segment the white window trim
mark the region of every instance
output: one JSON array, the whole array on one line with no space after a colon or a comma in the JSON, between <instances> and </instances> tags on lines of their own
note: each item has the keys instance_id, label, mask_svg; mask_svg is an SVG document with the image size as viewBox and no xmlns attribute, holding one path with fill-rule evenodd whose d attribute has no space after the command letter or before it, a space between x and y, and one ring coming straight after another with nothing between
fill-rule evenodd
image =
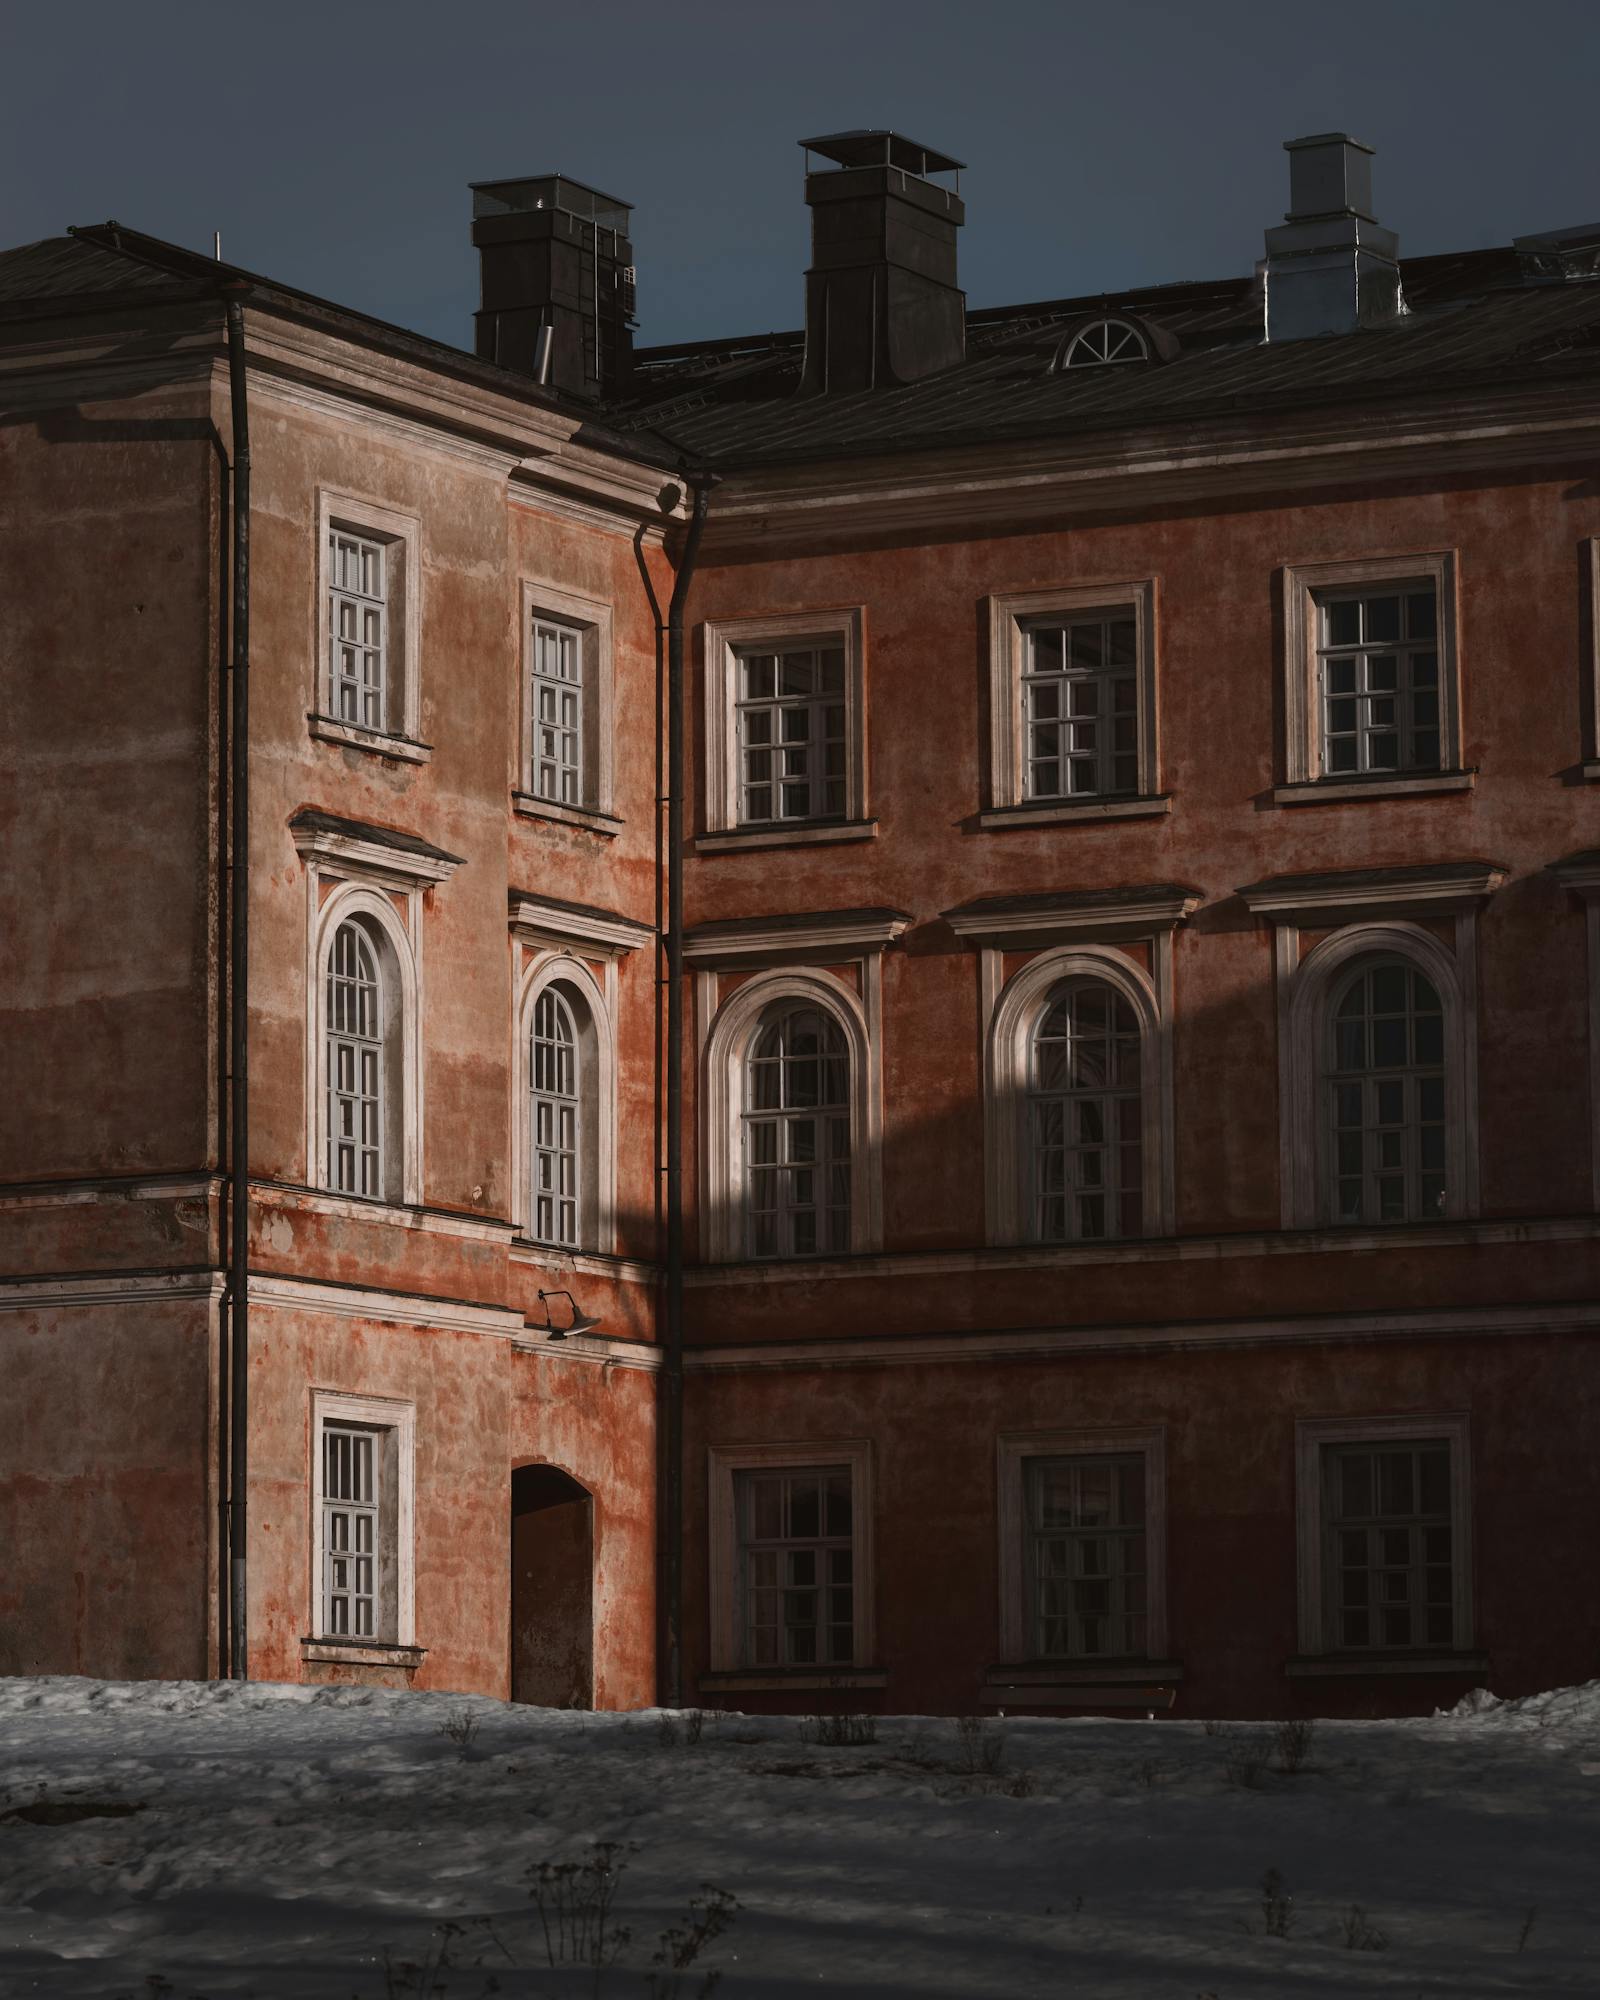
<instances>
[{"instance_id":1,"label":"white window trim","mask_svg":"<svg viewBox=\"0 0 1600 2000\"><path fill-rule=\"evenodd\" d=\"M317 492L317 533L314 672L307 726L314 737L415 762L427 761L432 748L420 742L421 519L335 488L319 485ZM378 732L340 720L329 711L328 684L330 644L328 550L330 533L339 527L384 543L400 554L399 591L389 582L387 634L399 625L399 646L386 641L386 702L392 726ZM398 703L393 695L392 676L399 675Z\"/></svg>"},{"instance_id":2,"label":"white window trim","mask_svg":"<svg viewBox=\"0 0 1600 2000\"><path fill-rule=\"evenodd\" d=\"M1141 1453L1145 1470L1146 1609L1147 1633L1145 1660L1165 1662L1167 1645L1166 1502L1165 1427L1154 1427L1002 1433L997 1441L1000 1620L1000 1661L1008 1666L1031 1663L1027 1636L1026 1571L1023 1549L1025 1526L1025 1469L1028 1459ZM1073 1658L1048 1662L1066 1678L1093 1673L1100 1664L1092 1658Z\"/></svg>"},{"instance_id":3,"label":"white window trim","mask_svg":"<svg viewBox=\"0 0 1600 2000\"><path fill-rule=\"evenodd\" d=\"M513 791L515 807L524 814L584 824L592 817L614 819L614 618L609 601L524 577L520 589L520 641L517 649L518 667L519 763ZM579 630L582 667L583 735L586 743L584 776L586 796L576 805L546 799L532 790L533 712L532 628L539 616Z\"/></svg>"},{"instance_id":4,"label":"white window trim","mask_svg":"<svg viewBox=\"0 0 1600 2000\"><path fill-rule=\"evenodd\" d=\"M1581 902L1584 917L1587 984L1586 1014L1592 1203L1600 1212L1600 857L1587 852L1550 865L1550 870ZM1600 551L1600 540L1592 546Z\"/></svg>"},{"instance_id":5,"label":"white window trim","mask_svg":"<svg viewBox=\"0 0 1600 2000\"><path fill-rule=\"evenodd\" d=\"M531 1028L536 1001L548 985L559 982L575 989L591 1016L595 1060L592 1080L579 1071L580 1100L584 1087L595 1089L595 1158L586 1162L580 1147L579 1244L576 1253L564 1246L542 1245L553 1260L584 1254L614 1255L616 1246L616 1035L617 985L615 960L607 960L603 982L568 948L541 951L523 968L518 985L515 1013L513 1151L513 1210L518 1238L531 1238L532 1152L529 1118Z\"/></svg>"},{"instance_id":6,"label":"white window trim","mask_svg":"<svg viewBox=\"0 0 1600 2000\"><path fill-rule=\"evenodd\" d=\"M864 611L858 606L705 623L702 628L704 655L704 768L703 835L738 835L770 845L810 839L841 837L841 829L861 827L868 817L867 756L868 733L865 678ZM739 651L767 644L779 649L806 640L841 648L845 656L846 753L846 805L842 820L796 820L791 823L764 821L747 829L739 819L739 753L736 718Z\"/></svg>"},{"instance_id":7,"label":"white window trim","mask_svg":"<svg viewBox=\"0 0 1600 2000\"><path fill-rule=\"evenodd\" d=\"M1141 1132L1145 1237L1171 1236L1176 1230L1172 1028L1172 942L1170 928L1151 935L1153 976L1114 946L1082 943L1041 952L1000 987L1001 954L996 948L984 948L980 961L988 1023L985 1048L986 1241L995 1247L1032 1243L1027 1099L1034 1028L1051 991L1064 981L1080 977L1105 982L1129 1002L1140 1025L1143 1075ZM1087 1252L1130 1240L1114 1238L1070 1246Z\"/></svg>"},{"instance_id":8,"label":"white window trim","mask_svg":"<svg viewBox=\"0 0 1600 2000\"><path fill-rule=\"evenodd\" d=\"M338 927L350 917L364 917L383 931L398 977L397 1013L401 1037L400 1063L401 1104L384 1106L386 1149L399 1142L400 1202L414 1206L422 1201L423 1070L420 1027L422 995L420 886L410 885L405 922L383 887L359 880L344 881L319 900L324 875L313 862L308 866L309 904L306 1048L306 1185L327 1190L327 976L329 956ZM345 1199L363 1199L337 1191Z\"/></svg>"},{"instance_id":9,"label":"white window trim","mask_svg":"<svg viewBox=\"0 0 1600 2000\"><path fill-rule=\"evenodd\" d=\"M1151 578L1080 584L1037 591L999 595L989 598L989 811L1003 816L995 824L1010 823L1011 815L1026 813L1027 823L1132 816L1159 810L1158 704L1156 662L1156 580ZM1026 795L1022 703L1025 628L1029 620L1057 613L1070 616L1099 610L1132 612L1136 623L1137 731L1138 775L1135 795L1032 800Z\"/></svg>"},{"instance_id":10,"label":"white window trim","mask_svg":"<svg viewBox=\"0 0 1600 2000\"><path fill-rule=\"evenodd\" d=\"M1477 1055L1476 911L1456 912L1454 950L1418 923L1395 921L1355 924L1335 931L1298 959L1299 931L1290 923L1275 926L1280 1062L1280 1167L1282 1222L1285 1228L1335 1226L1328 1162L1325 1074L1329 1001L1342 973L1361 957L1385 957L1405 961L1423 973L1438 991L1444 1015L1446 1134L1446 1218L1460 1220L1477 1216L1479 1205Z\"/></svg>"},{"instance_id":11,"label":"white window trim","mask_svg":"<svg viewBox=\"0 0 1600 2000\"><path fill-rule=\"evenodd\" d=\"M701 1252L709 1262L746 1262L743 1114L748 1054L766 1010L782 1003L820 1005L844 1032L851 1063L851 1254L876 1251L882 1244L882 1184L881 958L875 951L862 958L863 994L858 996L835 972L818 968L787 968L758 974L736 989L711 1018L700 1065Z\"/></svg>"},{"instance_id":12,"label":"white window trim","mask_svg":"<svg viewBox=\"0 0 1600 2000\"><path fill-rule=\"evenodd\" d=\"M311 1435L311 1561L307 1632L313 1642L335 1647L374 1650L389 1647L412 1648L415 1644L415 1560L414 1537L415 1497L415 1406L408 1402L313 1389ZM323 1559L323 1431L328 1424L348 1423L390 1430L395 1433L397 1485L395 1512L396 1546L395 1550L397 1631L393 1639L363 1639L322 1633Z\"/></svg>"},{"instance_id":13,"label":"white window trim","mask_svg":"<svg viewBox=\"0 0 1600 2000\"><path fill-rule=\"evenodd\" d=\"M1325 1624L1322 1450L1324 1445L1446 1441L1450 1442L1454 1637L1450 1651L1465 1652L1473 1647L1472 1538L1470 1423L1466 1413L1427 1416L1380 1416L1297 1420L1295 1430L1297 1527L1298 1650L1308 1658L1332 1653ZM1379 1673L1389 1665L1389 1655L1377 1648L1358 1656Z\"/></svg>"},{"instance_id":14,"label":"white window trim","mask_svg":"<svg viewBox=\"0 0 1600 2000\"><path fill-rule=\"evenodd\" d=\"M1283 569L1285 767L1282 803L1299 802L1294 788L1312 784L1328 787L1325 797L1363 797L1458 789L1471 781L1462 771L1462 702L1458 636L1457 559L1454 550L1330 563L1288 565ZM1317 592L1366 585L1401 584L1407 582L1428 582L1435 588L1438 616L1440 764L1438 772L1399 772L1354 780L1343 774L1328 776L1322 767L1317 651L1318 647Z\"/></svg>"},{"instance_id":15,"label":"white window trim","mask_svg":"<svg viewBox=\"0 0 1600 2000\"><path fill-rule=\"evenodd\" d=\"M715 1673L747 1672L740 1659L737 1516L734 1475L747 1471L844 1466L850 1470L852 1483L854 1658L850 1666L834 1662L841 1672L875 1667L877 1658L875 1619L873 1454L869 1440L712 1446L708 1448L708 1571L710 1670ZM828 1675L829 1666L778 1670L773 1677Z\"/></svg>"}]
</instances>

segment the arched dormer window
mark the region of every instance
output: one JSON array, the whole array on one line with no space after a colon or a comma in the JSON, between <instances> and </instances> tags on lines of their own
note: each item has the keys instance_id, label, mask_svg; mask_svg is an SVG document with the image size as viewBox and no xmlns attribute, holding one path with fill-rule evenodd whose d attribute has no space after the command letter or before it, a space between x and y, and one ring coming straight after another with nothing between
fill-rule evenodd
<instances>
[{"instance_id":1,"label":"arched dormer window","mask_svg":"<svg viewBox=\"0 0 1600 2000\"><path fill-rule=\"evenodd\" d=\"M1103 366L1147 361L1151 353L1142 332L1128 320L1105 318L1090 322L1072 334L1066 342L1059 363L1061 369Z\"/></svg>"},{"instance_id":2,"label":"arched dormer window","mask_svg":"<svg viewBox=\"0 0 1600 2000\"><path fill-rule=\"evenodd\" d=\"M1059 1243L1137 1236L1143 1231L1143 1072L1141 1027L1128 998L1104 981L1080 978L1058 987L1038 1014L1032 1037L1027 1114L1028 1177L1033 1241Z\"/></svg>"},{"instance_id":3,"label":"arched dormer window","mask_svg":"<svg viewBox=\"0 0 1600 2000\"><path fill-rule=\"evenodd\" d=\"M881 1240L879 1088L868 1001L836 973L815 967L760 972L737 987L716 1010L706 1038L700 1095L702 1238L711 1261L821 1256L874 1249Z\"/></svg>"},{"instance_id":4,"label":"arched dormer window","mask_svg":"<svg viewBox=\"0 0 1600 2000\"><path fill-rule=\"evenodd\" d=\"M320 963L320 1175L328 1192L398 1203L412 1198L407 1072L412 1031L407 998L413 990L408 939L385 899L360 890L348 890L325 915Z\"/></svg>"},{"instance_id":5,"label":"arched dormer window","mask_svg":"<svg viewBox=\"0 0 1600 2000\"><path fill-rule=\"evenodd\" d=\"M822 1006L780 1003L765 1015L749 1050L743 1112L747 1253L755 1258L842 1254L851 1248L851 1128L848 1048L839 1025Z\"/></svg>"},{"instance_id":6,"label":"arched dormer window","mask_svg":"<svg viewBox=\"0 0 1600 2000\"><path fill-rule=\"evenodd\" d=\"M520 1227L534 1242L571 1251L609 1253L614 1249L614 1152L615 1070L612 1019L605 992L586 963L561 953L550 953L535 961L522 990L519 1062L524 1092L517 1143Z\"/></svg>"}]
</instances>

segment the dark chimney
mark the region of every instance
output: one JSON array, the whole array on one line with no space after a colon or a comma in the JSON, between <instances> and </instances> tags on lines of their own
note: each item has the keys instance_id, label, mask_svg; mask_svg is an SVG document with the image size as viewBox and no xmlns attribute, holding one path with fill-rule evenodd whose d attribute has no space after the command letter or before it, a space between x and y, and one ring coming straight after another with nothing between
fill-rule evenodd
<instances>
[{"instance_id":1,"label":"dark chimney","mask_svg":"<svg viewBox=\"0 0 1600 2000\"><path fill-rule=\"evenodd\" d=\"M630 369L635 282L628 228L632 207L562 176L474 183L472 239L480 254L481 306L475 317L477 355L592 400L616 394L626 383ZM541 328L550 328L548 342L540 343Z\"/></svg>"},{"instance_id":2,"label":"dark chimney","mask_svg":"<svg viewBox=\"0 0 1600 2000\"><path fill-rule=\"evenodd\" d=\"M964 358L965 298L957 283L956 232L965 218L959 194L930 180L932 174L959 173L962 163L890 131L864 129L801 141L807 154L806 199L812 211L812 264L806 275L806 340L802 393L842 393L914 381L957 364ZM810 171L812 153L836 163L832 170Z\"/></svg>"},{"instance_id":3,"label":"dark chimney","mask_svg":"<svg viewBox=\"0 0 1600 2000\"><path fill-rule=\"evenodd\" d=\"M1332 133L1285 141L1291 164L1291 207L1284 225L1266 230L1263 267L1266 339L1275 342L1353 330L1394 320L1403 313L1396 235L1378 225L1372 216L1371 148L1344 134Z\"/></svg>"}]
</instances>

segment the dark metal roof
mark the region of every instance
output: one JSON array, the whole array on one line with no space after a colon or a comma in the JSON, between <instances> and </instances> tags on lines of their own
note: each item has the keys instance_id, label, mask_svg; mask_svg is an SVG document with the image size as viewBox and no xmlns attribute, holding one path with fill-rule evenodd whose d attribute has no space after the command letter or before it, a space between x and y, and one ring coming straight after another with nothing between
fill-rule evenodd
<instances>
[{"instance_id":1,"label":"dark metal roof","mask_svg":"<svg viewBox=\"0 0 1600 2000\"><path fill-rule=\"evenodd\" d=\"M177 290L172 274L77 237L70 236L42 240L0 253L0 305L80 298L130 292L146 293Z\"/></svg>"}]
</instances>

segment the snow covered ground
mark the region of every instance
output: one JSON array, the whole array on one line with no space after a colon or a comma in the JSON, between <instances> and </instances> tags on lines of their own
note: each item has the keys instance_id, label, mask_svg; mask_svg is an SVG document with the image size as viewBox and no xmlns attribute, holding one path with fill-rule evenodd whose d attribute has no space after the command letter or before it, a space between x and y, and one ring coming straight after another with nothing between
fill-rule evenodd
<instances>
[{"instance_id":1,"label":"snow covered ground","mask_svg":"<svg viewBox=\"0 0 1600 2000\"><path fill-rule=\"evenodd\" d=\"M949 1719L880 1718L875 1743L820 1745L792 1718L708 1717L698 1741L666 1741L659 1713L601 1716L513 1707L483 1699L342 1688L40 1679L0 1681L0 1994L221 2000L230 1995L386 2000L396 1995L668 1996L648 1981L651 1953L708 1882L739 1899L734 1922L681 1977L680 2000L720 1968L719 2000L789 2000L802 1994L1228 2000L1600 1993L1600 1682L1513 1703L1473 1697L1451 1716L1404 1723L1321 1723L1298 1773L1278 1770L1269 1726L1009 1719L967 1744ZM593 1842L619 1842L611 1920L633 1936L596 1988L584 1967L549 1965L529 1871L573 1861L572 1889L593 1882Z\"/></svg>"}]
</instances>

